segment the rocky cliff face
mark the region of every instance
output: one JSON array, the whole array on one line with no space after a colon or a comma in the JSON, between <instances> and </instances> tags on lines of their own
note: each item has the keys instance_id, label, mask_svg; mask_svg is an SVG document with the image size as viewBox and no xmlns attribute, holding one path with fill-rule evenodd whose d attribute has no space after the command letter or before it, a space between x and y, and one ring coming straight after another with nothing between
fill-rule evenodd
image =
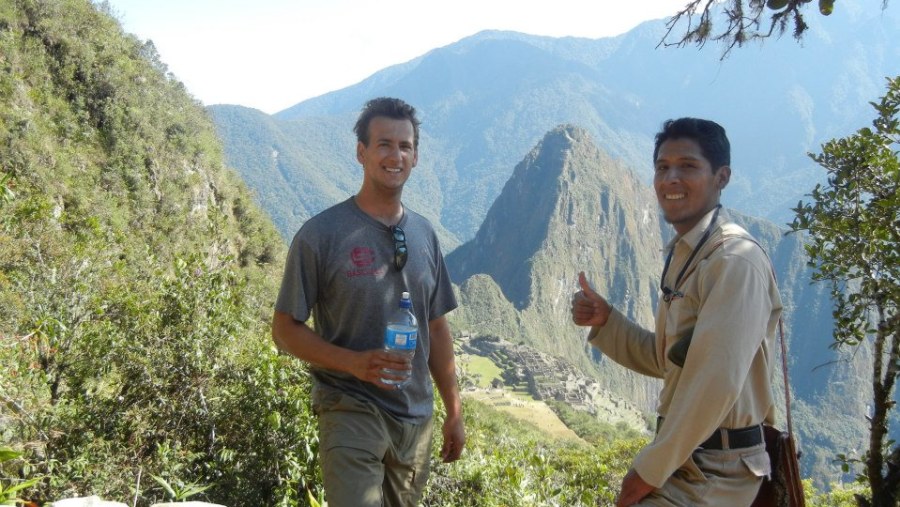
<instances>
[{"instance_id":1,"label":"rocky cliff face","mask_svg":"<svg viewBox=\"0 0 900 507\"><path fill-rule=\"evenodd\" d=\"M626 168L599 150L586 130L570 126L561 126L547 134L544 138L515 169L473 240L459 247L446 258L454 282L461 284L468 314L479 320L477 308L493 308L498 304L489 300L496 292L488 289L489 281L467 282L474 274L487 274L518 315L515 337L508 331L503 336L511 341L527 343L541 350L550 351L597 375L605 387L626 394L645 410L653 410L657 388L654 382L638 377L598 356L584 341L584 330L570 323L569 304L572 293L577 289L577 272L584 270L598 291L608 296L611 302L631 317L648 325L652 323L656 294L656 285L661 266L661 230L651 189Z\"/></svg>"}]
</instances>

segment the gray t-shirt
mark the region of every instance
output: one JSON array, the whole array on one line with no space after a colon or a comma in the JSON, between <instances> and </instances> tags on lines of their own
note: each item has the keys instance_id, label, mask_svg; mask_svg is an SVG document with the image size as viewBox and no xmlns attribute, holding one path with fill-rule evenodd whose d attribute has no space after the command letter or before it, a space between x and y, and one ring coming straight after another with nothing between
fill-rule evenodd
<instances>
[{"instance_id":1,"label":"gray t-shirt","mask_svg":"<svg viewBox=\"0 0 900 507\"><path fill-rule=\"evenodd\" d=\"M433 413L433 388L427 362L430 354L429 322L455 309L457 304L436 235L428 220L404 207L404 215L398 225L405 231L409 259L399 272L394 265L394 240L389 228L363 212L352 197L311 218L301 227L292 241L276 306L277 311L290 314L298 321L305 322L313 315L315 331L326 340L341 347L359 351L382 348L387 316L397 307L403 291L409 291L419 328L417 350L413 362L413 381L401 390L388 391L347 374L311 365L314 380L313 402L336 390L369 400L405 422L421 423Z\"/></svg>"}]
</instances>

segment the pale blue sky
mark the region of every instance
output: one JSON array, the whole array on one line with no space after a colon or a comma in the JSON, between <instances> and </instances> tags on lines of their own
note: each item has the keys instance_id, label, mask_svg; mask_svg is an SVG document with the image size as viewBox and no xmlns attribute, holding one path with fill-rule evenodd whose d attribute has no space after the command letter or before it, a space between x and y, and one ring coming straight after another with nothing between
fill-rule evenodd
<instances>
[{"instance_id":1,"label":"pale blue sky","mask_svg":"<svg viewBox=\"0 0 900 507\"><path fill-rule=\"evenodd\" d=\"M312 97L355 84L381 69L416 58L434 48L445 46L485 29L504 29L538 35L601 38L626 32L644 20L668 17L681 9L689 0L456 0L438 3L427 0L399 0L388 2L358 0L108 0L125 30L143 39L152 39L168 68L205 105L223 103L238 104L273 113Z\"/></svg>"}]
</instances>

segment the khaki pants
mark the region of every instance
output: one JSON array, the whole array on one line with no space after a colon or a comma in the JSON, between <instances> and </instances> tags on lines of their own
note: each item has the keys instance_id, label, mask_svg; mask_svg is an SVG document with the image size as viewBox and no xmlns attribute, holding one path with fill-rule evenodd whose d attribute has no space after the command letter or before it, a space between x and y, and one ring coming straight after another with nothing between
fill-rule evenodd
<instances>
[{"instance_id":1,"label":"khaki pants","mask_svg":"<svg viewBox=\"0 0 900 507\"><path fill-rule=\"evenodd\" d=\"M330 507L415 507L422 494L428 478L432 436L432 419L419 425L400 422L371 403L342 394L332 393L315 405L319 426L320 463L322 467L326 499Z\"/></svg>"},{"instance_id":2,"label":"khaki pants","mask_svg":"<svg viewBox=\"0 0 900 507\"><path fill-rule=\"evenodd\" d=\"M751 505L758 491L763 479L770 472L770 465L764 444L748 448L728 450L709 450L699 449L693 453L692 458L674 473L664 485L637 504L638 506L693 507L747 507Z\"/></svg>"}]
</instances>

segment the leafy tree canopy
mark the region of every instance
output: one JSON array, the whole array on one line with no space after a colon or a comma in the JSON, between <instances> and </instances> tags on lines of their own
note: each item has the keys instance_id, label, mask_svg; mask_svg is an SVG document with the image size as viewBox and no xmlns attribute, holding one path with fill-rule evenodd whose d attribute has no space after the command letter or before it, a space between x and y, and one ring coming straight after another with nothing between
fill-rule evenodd
<instances>
[{"instance_id":1,"label":"leafy tree canopy","mask_svg":"<svg viewBox=\"0 0 900 507\"><path fill-rule=\"evenodd\" d=\"M831 283L835 317L834 346L856 346L870 342L873 350L872 379L872 413L868 416L870 439L868 450L861 459L839 456L845 467L851 463L861 463L866 471L859 479L871 487L871 499L859 496L860 506L895 506L900 489L900 449L889 437L890 414L895 407L894 390L900 371L900 221L898 214L900 206L900 76L888 80L887 92L878 103L872 103L877 115L871 127L863 128L846 138L829 141L813 159L827 171L827 183L816 185L810 195L811 201L797 203L792 230L809 232L809 241L806 248L812 266L816 268L814 279Z\"/></svg>"}]
</instances>

